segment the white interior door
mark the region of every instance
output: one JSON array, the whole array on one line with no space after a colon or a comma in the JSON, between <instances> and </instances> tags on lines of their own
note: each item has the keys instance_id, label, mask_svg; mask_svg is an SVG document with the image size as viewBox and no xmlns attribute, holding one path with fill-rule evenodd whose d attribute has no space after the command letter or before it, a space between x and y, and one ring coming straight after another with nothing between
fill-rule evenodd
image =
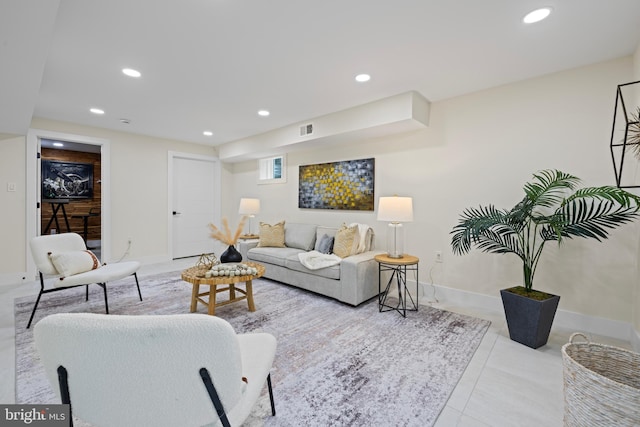
<instances>
[{"instance_id":1,"label":"white interior door","mask_svg":"<svg viewBox=\"0 0 640 427\"><path fill-rule=\"evenodd\" d=\"M217 182L216 184L216 162L208 159L173 157L172 213L173 240L172 249L172 255L173 259L200 255L213 252L214 242L209 236L208 224L216 222L216 210L215 206Z\"/></svg>"}]
</instances>

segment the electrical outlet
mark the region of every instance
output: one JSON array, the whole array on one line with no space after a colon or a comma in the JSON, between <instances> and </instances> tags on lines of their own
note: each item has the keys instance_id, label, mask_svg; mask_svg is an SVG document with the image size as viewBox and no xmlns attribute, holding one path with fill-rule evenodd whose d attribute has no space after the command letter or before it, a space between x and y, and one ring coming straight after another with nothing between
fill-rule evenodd
<instances>
[{"instance_id":1,"label":"electrical outlet","mask_svg":"<svg viewBox=\"0 0 640 427\"><path fill-rule=\"evenodd\" d=\"M444 262L443 261L442 256L442 251L436 251L435 254L435 262L440 263Z\"/></svg>"}]
</instances>

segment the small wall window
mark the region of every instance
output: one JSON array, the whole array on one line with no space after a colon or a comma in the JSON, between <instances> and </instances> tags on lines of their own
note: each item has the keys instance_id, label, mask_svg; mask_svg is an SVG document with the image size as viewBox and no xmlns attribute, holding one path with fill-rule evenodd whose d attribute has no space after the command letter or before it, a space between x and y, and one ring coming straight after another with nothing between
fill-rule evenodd
<instances>
[{"instance_id":1,"label":"small wall window","mask_svg":"<svg viewBox=\"0 0 640 427\"><path fill-rule=\"evenodd\" d=\"M282 155L280 156L271 157L258 160L258 167L259 171L258 180L258 184L278 183L282 183L286 182L286 157Z\"/></svg>"}]
</instances>

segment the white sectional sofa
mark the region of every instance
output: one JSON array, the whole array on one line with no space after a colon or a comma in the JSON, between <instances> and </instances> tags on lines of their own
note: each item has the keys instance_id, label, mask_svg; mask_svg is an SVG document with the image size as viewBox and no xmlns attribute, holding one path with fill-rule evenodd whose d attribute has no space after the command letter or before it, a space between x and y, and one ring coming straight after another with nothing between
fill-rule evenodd
<instances>
[{"instance_id":1,"label":"white sectional sofa","mask_svg":"<svg viewBox=\"0 0 640 427\"><path fill-rule=\"evenodd\" d=\"M257 262L265 265L265 272L264 277L330 297L355 306L374 297L378 294L378 263L373 259L375 255L383 252L370 250L373 246L373 232L367 235L365 252L359 253L342 258L338 265L313 270L306 267L299 260L298 254L316 249L316 243L325 235L334 236L339 229L310 224L285 223L285 247L258 247L258 239L241 241L238 246L244 260Z\"/></svg>"}]
</instances>

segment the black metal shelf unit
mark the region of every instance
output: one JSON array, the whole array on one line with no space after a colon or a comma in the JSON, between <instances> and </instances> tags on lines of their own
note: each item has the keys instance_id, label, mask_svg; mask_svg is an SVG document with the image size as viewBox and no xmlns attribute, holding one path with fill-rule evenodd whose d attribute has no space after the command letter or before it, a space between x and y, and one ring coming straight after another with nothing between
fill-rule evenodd
<instances>
[{"instance_id":1,"label":"black metal shelf unit","mask_svg":"<svg viewBox=\"0 0 640 427\"><path fill-rule=\"evenodd\" d=\"M617 85L616 99L611 136L610 146L612 162L616 180L616 184L618 188L640 188L639 184L631 185L623 185L622 180L625 161L625 157L629 148L640 145L640 142L628 142L630 129L637 129L640 125L639 120L628 112L627 104L629 100L625 101L625 97L623 94L623 89L630 89L631 86L640 84L640 80L623 84ZM616 143L616 136L623 130L619 129L616 133L616 121L620 118L619 114L619 110L624 119L624 133L620 139ZM640 102L640 87L636 91L637 102ZM619 159L616 159L616 147L619 152ZM640 152L640 147L636 147L635 151Z\"/></svg>"}]
</instances>

